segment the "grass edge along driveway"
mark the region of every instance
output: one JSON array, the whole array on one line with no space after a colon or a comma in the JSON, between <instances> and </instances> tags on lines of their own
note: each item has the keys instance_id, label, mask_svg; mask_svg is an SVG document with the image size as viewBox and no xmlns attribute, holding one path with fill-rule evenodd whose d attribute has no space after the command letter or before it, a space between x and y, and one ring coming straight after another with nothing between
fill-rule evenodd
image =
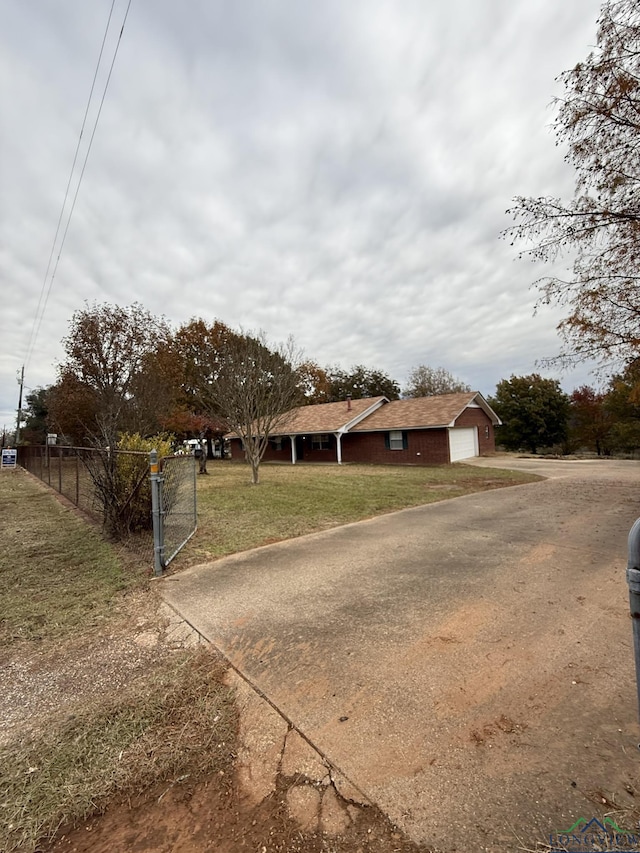
<instances>
[{"instance_id":1,"label":"grass edge along driveway","mask_svg":"<svg viewBox=\"0 0 640 853\"><path fill-rule=\"evenodd\" d=\"M528 473L460 464L446 466L422 467L359 465L280 465L262 464L260 485L251 486L248 466L230 461L209 464L209 475L198 477L198 532L175 562L176 569L265 545L399 510L487 490L533 482L542 478Z\"/></svg>"}]
</instances>

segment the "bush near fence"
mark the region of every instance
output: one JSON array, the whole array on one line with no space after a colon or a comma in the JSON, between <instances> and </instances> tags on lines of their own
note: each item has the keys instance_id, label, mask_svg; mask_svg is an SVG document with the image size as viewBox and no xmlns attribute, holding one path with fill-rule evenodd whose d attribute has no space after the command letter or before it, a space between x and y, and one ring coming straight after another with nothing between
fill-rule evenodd
<instances>
[{"instance_id":1,"label":"bush near fence","mask_svg":"<svg viewBox=\"0 0 640 853\"><path fill-rule=\"evenodd\" d=\"M133 534L152 529L151 500L151 488L148 475L149 453L156 449L160 458L172 453L172 443L169 438L161 436L144 438L138 434L125 434L119 439L116 453L102 452L91 459L90 472L102 506L104 524L107 534L120 541Z\"/></svg>"},{"instance_id":2,"label":"bush near fence","mask_svg":"<svg viewBox=\"0 0 640 853\"><path fill-rule=\"evenodd\" d=\"M106 537L124 544L137 558L152 563L154 550L149 465L149 451L156 448L160 457L163 476L162 508L164 539L163 548L167 563L181 548L196 529L195 460L191 457L171 457L171 440L163 436L146 439L135 434L122 436L115 450L61 446L23 446L19 448L19 464L61 494L101 524Z\"/></svg>"}]
</instances>

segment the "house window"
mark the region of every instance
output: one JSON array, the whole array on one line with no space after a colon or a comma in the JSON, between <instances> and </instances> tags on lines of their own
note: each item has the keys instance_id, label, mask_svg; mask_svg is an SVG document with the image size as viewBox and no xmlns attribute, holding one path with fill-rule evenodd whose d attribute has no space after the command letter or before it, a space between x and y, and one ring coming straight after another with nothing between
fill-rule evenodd
<instances>
[{"instance_id":1,"label":"house window","mask_svg":"<svg viewBox=\"0 0 640 853\"><path fill-rule=\"evenodd\" d=\"M276 437L271 439L271 443L272 447L275 451L283 451L283 437Z\"/></svg>"},{"instance_id":2,"label":"house window","mask_svg":"<svg viewBox=\"0 0 640 853\"><path fill-rule=\"evenodd\" d=\"M389 449L394 450L401 450L405 449L405 442L402 430L391 430L388 435L388 439Z\"/></svg>"},{"instance_id":3,"label":"house window","mask_svg":"<svg viewBox=\"0 0 640 853\"><path fill-rule=\"evenodd\" d=\"M325 450L330 448L330 438L328 434L321 434L312 436L312 450Z\"/></svg>"},{"instance_id":4,"label":"house window","mask_svg":"<svg viewBox=\"0 0 640 853\"><path fill-rule=\"evenodd\" d=\"M489 431L489 426L487 425L485 425L485 439L489 439L490 432Z\"/></svg>"}]
</instances>

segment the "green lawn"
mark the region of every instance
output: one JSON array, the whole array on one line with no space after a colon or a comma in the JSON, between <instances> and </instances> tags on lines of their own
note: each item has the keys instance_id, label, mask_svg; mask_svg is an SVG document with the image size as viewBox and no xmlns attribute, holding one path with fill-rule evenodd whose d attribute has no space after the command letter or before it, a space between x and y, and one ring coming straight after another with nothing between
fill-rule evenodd
<instances>
[{"instance_id":1,"label":"green lawn","mask_svg":"<svg viewBox=\"0 0 640 853\"><path fill-rule=\"evenodd\" d=\"M241 463L215 462L209 464L209 475L198 477L198 532L177 560L175 568L358 520L401 509L489 489L535 481L538 477L520 472L481 468L459 464L451 466L421 467L299 464L295 466L263 464L260 470L260 485L251 486L249 467Z\"/></svg>"}]
</instances>

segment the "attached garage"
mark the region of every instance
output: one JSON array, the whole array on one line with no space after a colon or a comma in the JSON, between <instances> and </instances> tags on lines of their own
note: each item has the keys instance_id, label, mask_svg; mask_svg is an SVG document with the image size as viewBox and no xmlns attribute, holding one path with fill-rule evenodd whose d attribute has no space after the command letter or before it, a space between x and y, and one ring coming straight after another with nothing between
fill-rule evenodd
<instances>
[{"instance_id":1,"label":"attached garage","mask_svg":"<svg viewBox=\"0 0 640 853\"><path fill-rule=\"evenodd\" d=\"M449 450L451 463L474 457L479 456L478 435L477 426L472 427L458 428L452 428L448 430L449 438Z\"/></svg>"}]
</instances>

